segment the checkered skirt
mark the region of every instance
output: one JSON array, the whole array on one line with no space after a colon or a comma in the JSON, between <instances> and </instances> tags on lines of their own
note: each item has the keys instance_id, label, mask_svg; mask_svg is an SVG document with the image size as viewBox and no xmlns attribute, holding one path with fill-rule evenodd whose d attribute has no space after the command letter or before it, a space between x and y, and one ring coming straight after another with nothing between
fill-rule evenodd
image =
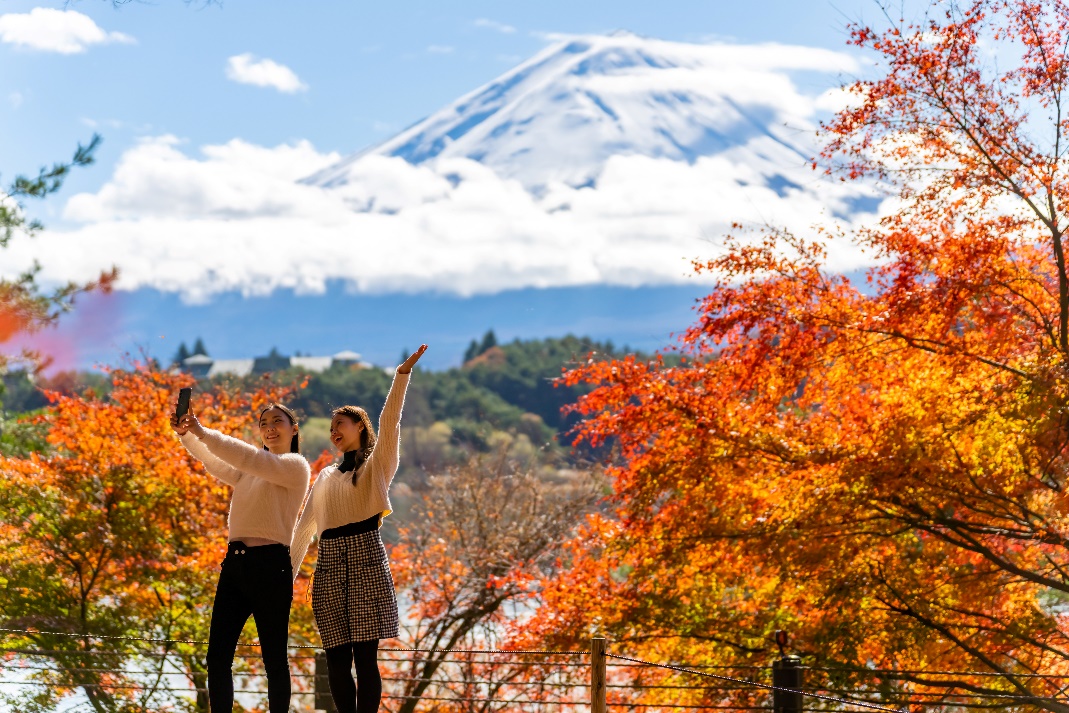
<instances>
[{"instance_id":1,"label":"checkered skirt","mask_svg":"<svg viewBox=\"0 0 1069 713\"><path fill-rule=\"evenodd\" d=\"M397 637L399 627L398 609L393 580L384 546L377 530L375 531L320 541L312 589L313 612L323 647L330 648L346 644Z\"/></svg>"}]
</instances>

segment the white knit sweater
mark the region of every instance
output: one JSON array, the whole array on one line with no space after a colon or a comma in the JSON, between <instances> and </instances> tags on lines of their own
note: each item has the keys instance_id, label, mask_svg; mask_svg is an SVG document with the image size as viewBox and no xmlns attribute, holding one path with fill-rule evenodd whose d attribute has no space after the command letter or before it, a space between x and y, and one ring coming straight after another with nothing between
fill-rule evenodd
<instances>
[{"instance_id":1,"label":"white knit sweater","mask_svg":"<svg viewBox=\"0 0 1069 713\"><path fill-rule=\"evenodd\" d=\"M399 440L401 412L411 373L396 373L379 420L378 438L371 454L358 470L355 485L352 472L340 472L337 465L329 465L319 473L312 487L310 495L294 531L290 551L295 577L314 533L319 536L327 529L365 520L375 515L388 516L392 511L389 495L389 488L399 465Z\"/></svg>"},{"instance_id":2,"label":"white knit sweater","mask_svg":"<svg viewBox=\"0 0 1069 713\"><path fill-rule=\"evenodd\" d=\"M232 486L233 490L228 517L229 540L234 541L253 537L269 539L285 544L290 542L294 525L309 485L310 467L305 458L297 453L275 454L211 429L204 429L203 439L199 439L189 432L181 437L181 442L192 455L202 462L209 473L221 481Z\"/></svg>"}]
</instances>

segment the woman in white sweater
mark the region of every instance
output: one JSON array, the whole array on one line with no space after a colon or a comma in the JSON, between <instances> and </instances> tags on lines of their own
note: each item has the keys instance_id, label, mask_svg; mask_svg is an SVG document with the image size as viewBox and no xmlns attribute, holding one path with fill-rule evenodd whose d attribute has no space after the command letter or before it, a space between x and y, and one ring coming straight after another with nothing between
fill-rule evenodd
<instances>
[{"instance_id":1,"label":"woman in white sweater","mask_svg":"<svg viewBox=\"0 0 1069 713\"><path fill-rule=\"evenodd\" d=\"M392 513L388 490L399 464L400 417L411 370L428 346L423 345L398 367L379 420L378 438L364 409L348 405L335 410L331 421L331 442L344 455L341 464L328 466L318 474L294 534L291 550L294 573L298 570L314 533L319 536L318 555L312 590L313 613L327 658L330 689L338 713L375 713L381 700L381 681L377 663L378 640L397 636L399 627L397 602L386 552L378 532L383 517ZM355 662L358 688L350 672Z\"/></svg>"},{"instance_id":2,"label":"woman in white sweater","mask_svg":"<svg viewBox=\"0 0 1069 713\"><path fill-rule=\"evenodd\" d=\"M212 610L207 657L209 703L212 711L231 712L234 696L232 673L233 660L240 633L250 615L255 618L268 685L270 713L288 713L290 698L290 674L288 658L288 630L293 591L289 544L298 514L309 485L310 467L299 451L298 421L291 410L277 403L263 409L257 422L263 449L202 426L192 412L171 421L186 450L203 463L209 473L233 488L228 518L229 542L219 577Z\"/></svg>"}]
</instances>

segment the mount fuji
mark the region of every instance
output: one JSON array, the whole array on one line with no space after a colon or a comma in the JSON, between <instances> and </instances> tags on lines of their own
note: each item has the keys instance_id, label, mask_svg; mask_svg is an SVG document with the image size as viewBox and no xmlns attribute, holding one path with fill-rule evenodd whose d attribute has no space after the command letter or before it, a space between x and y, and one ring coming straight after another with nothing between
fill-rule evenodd
<instances>
[{"instance_id":1,"label":"mount fuji","mask_svg":"<svg viewBox=\"0 0 1069 713\"><path fill-rule=\"evenodd\" d=\"M784 198L787 190L813 183L808 164L815 152L813 110L822 104L802 96L789 80L789 73L844 71L852 65L841 53L806 47L707 45L660 41L620 31L609 35L564 38L497 78L378 145L352 155L304 180L309 185L338 189L358 180L361 162L372 156L398 157L413 165L433 165L452 158L470 159L492 169L499 177L518 181L538 197L556 183L576 189L595 186L610 160L631 155L693 163L704 157L722 156L731 162L759 168L759 182Z\"/></svg>"}]
</instances>

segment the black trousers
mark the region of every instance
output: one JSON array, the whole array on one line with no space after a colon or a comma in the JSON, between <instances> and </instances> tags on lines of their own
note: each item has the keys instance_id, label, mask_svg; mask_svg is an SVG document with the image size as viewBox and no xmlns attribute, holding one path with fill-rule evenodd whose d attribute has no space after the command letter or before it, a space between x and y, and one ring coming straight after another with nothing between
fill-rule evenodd
<instances>
[{"instance_id":1,"label":"black trousers","mask_svg":"<svg viewBox=\"0 0 1069 713\"><path fill-rule=\"evenodd\" d=\"M250 615L254 617L257 629L268 687L270 713L288 713L291 687L287 647L290 609L293 597L292 574L288 548L282 544L248 547L240 542L231 542L222 566L212 611L207 658L209 702L212 713L232 713L234 696L232 666L239 636Z\"/></svg>"}]
</instances>

